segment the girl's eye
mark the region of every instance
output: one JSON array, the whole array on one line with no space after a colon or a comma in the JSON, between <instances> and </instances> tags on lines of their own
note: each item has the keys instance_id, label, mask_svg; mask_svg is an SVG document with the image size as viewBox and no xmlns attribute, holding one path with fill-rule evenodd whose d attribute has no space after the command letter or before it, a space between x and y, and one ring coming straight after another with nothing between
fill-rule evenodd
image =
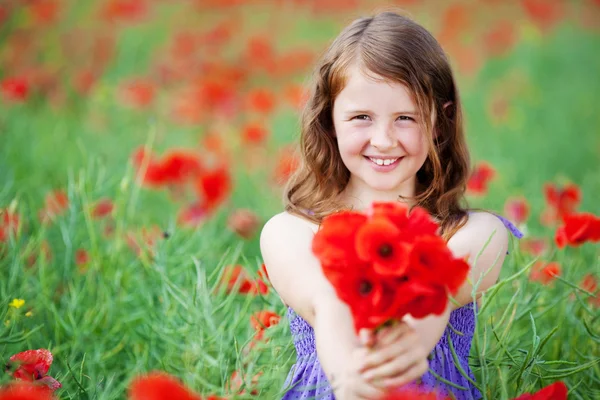
<instances>
[{"instance_id":1,"label":"girl's eye","mask_svg":"<svg viewBox=\"0 0 600 400\"><path fill-rule=\"evenodd\" d=\"M370 116L362 114L364 115L359 115L352 118L353 120L357 120L366 121L370 118L368 117Z\"/></svg>"},{"instance_id":2,"label":"girl's eye","mask_svg":"<svg viewBox=\"0 0 600 400\"><path fill-rule=\"evenodd\" d=\"M406 116L400 116L399 115L398 120L405 121L414 121L414 119L410 117Z\"/></svg>"}]
</instances>

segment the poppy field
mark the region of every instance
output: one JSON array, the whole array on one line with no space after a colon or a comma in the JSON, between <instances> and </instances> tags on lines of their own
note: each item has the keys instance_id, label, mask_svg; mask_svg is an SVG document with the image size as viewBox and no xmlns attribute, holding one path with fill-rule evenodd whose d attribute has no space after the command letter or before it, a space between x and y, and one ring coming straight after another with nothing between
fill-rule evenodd
<instances>
[{"instance_id":1,"label":"poppy field","mask_svg":"<svg viewBox=\"0 0 600 400\"><path fill-rule=\"evenodd\" d=\"M32 382L22 388L33 399L205 399L278 399L283 395L285 378L296 357L284 305L271 285L259 249L260 229L271 216L282 211L282 189L300 162L296 146L300 130L299 117L314 62L345 25L357 17L391 6L399 7L432 32L449 56L461 91L473 170L468 186L468 204L498 213L515 223L526 236L512 239L499 282L483 296L469 362L485 399L514 399L560 381L567 387L569 399L600 399L600 113L600 1L392 0L103 0L9 0L0 2L0 365L0 400L23 398L5 388Z\"/></svg>"}]
</instances>

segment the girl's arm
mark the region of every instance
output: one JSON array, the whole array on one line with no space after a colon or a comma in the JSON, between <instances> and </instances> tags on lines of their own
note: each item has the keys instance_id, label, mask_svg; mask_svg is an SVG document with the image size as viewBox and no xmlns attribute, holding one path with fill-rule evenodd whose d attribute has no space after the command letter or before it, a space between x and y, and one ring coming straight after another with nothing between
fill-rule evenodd
<instances>
[{"instance_id":1,"label":"girl's arm","mask_svg":"<svg viewBox=\"0 0 600 400\"><path fill-rule=\"evenodd\" d=\"M431 352L442 336L448 323L451 311L474 300L472 293L474 285L477 286L476 299L497 281L506 253L508 245L508 231L500 219L490 213L476 213L470 215L468 222L448 241L448 246L456 257L468 257L468 262L472 267L467 280L454 296L458 306L451 302L442 316L433 315L419 320L408 316L403 320L416 331L422 345L428 353ZM388 360L389 346L375 346L374 350L367 356L363 370L369 370L368 379L392 379L393 360ZM388 381L390 386L397 386L398 379ZM367 342L378 342L374 337L368 337ZM389 331L381 333L394 336L394 332Z\"/></svg>"},{"instance_id":2,"label":"girl's arm","mask_svg":"<svg viewBox=\"0 0 600 400\"><path fill-rule=\"evenodd\" d=\"M418 320L409 317L405 320L420 333L425 347L431 352L441 337L447 325L451 311L478 299L488 288L495 284L499 276L507 252L509 235L507 229L499 218L489 213L479 212L470 215L468 221L448 242L448 246L455 257L468 257L468 261L471 268L467 280L455 295L454 299L459 305L450 302L445 313L440 316L432 316ZM472 292L475 285L477 289L474 300Z\"/></svg>"},{"instance_id":3,"label":"girl's arm","mask_svg":"<svg viewBox=\"0 0 600 400\"><path fill-rule=\"evenodd\" d=\"M376 398L381 394L381 390L361 380L357 368L353 369L361 357L359 343L354 331L352 318L349 308L338 299L333 288L322 273L320 263L313 254L311 248L314 233L306 223L284 212L270 219L262 229L260 240L261 251L272 285L285 303L291 307L314 328L317 351L323 369L329 381L337 391L336 395L340 398Z\"/></svg>"}]
</instances>

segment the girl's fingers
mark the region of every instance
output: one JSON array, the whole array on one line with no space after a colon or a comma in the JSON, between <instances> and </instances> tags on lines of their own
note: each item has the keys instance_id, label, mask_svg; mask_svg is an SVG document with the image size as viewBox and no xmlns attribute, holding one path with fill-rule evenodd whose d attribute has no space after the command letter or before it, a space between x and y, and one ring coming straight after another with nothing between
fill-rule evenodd
<instances>
[{"instance_id":1,"label":"girl's fingers","mask_svg":"<svg viewBox=\"0 0 600 400\"><path fill-rule=\"evenodd\" d=\"M361 400L369 400L380 399L385 393L385 386L378 387L371 383L367 382L362 379L357 383L356 392Z\"/></svg>"},{"instance_id":2,"label":"girl's fingers","mask_svg":"<svg viewBox=\"0 0 600 400\"><path fill-rule=\"evenodd\" d=\"M359 370L361 373L371 368L379 366L389 361L398 357L408 351L414 349L418 342L416 334L409 332L396 339L396 341L385 347L377 347L369 351L365 357Z\"/></svg>"},{"instance_id":3,"label":"girl's fingers","mask_svg":"<svg viewBox=\"0 0 600 400\"><path fill-rule=\"evenodd\" d=\"M376 348L380 348L384 346L387 346L396 341L403 335L409 332L411 329L405 322L401 322L392 326L384 328L381 332L380 331L377 335L375 346Z\"/></svg>"},{"instance_id":4,"label":"girl's fingers","mask_svg":"<svg viewBox=\"0 0 600 400\"><path fill-rule=\"evenodd\" d=\"M370 369L363 374L364 379L368 381L379 380L394 377L408 370L417 364L426 359L426 353L418 348L413 351L409 351L380 366Z\"/></svg>"},{"instance_id":5,"label":"girl's fingers","mask_svg":"<svg viewBox=\"0 0 600 400\"><path fill-rule=\"evenodd\" d=\"M359 338L360 344L364 346L369 347L373 346L374 342L375 342L375 338L372 330L366 329L361 329L359 332Z\"/></svg>"},{"instance_id":6,"label":"girl's fingers","mask_svg":"<svg viewBox=\"0 0 600 400\"><path fill-rule=\"evenodd\" d=\"M384 388L388 389L401 386L413 381L419 378L425 374L429 370L429 366L428 361L424 360L416 364L400 375L390 378L385 379L381 382Z\"/></svg>"}]
</instances>

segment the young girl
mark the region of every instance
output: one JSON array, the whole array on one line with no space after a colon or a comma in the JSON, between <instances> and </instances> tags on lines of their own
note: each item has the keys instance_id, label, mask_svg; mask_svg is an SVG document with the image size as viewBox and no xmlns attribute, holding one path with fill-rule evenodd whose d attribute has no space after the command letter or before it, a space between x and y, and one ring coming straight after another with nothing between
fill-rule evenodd
<instances>
[{"instance_id":1,"label":"young girl","mask_svg":"<svg viewBox=\"0 0 600 400\"><path fill-rule=\"evenodd\" d=\"M471 264L470 282L479 282L476 296L496 282L507 250L509 229L520 238L520 232L507 220L485 212L469 212L461 206L469 173L469 156L464 137L460 99L446 55L430 33L412 20L392 12L384 12L373 17L357 19L344 30L325 53L316 68L311 94L302 117L301 147L303 163L286 188L286 211L271 218L261 232L261 249L272 284L287 306L298 359L288 377L286 399L379 399L388 390L413 382L458 399L482 398L467 363L475 326L473 286L466 282L455 297L459 305L450 302L445 314L417 320L407 317L400 323L377 332L362 331L356 337L349 308L337 298L332 287L321 272L320 264L311 251L311 241L324 216L343 209L366 210L373 201L398 201L425 208L440 223L442 233L455 257L468 257ZM451 339L460 364L455 364L447 337Z\"/></svg>"}]
</instances>

